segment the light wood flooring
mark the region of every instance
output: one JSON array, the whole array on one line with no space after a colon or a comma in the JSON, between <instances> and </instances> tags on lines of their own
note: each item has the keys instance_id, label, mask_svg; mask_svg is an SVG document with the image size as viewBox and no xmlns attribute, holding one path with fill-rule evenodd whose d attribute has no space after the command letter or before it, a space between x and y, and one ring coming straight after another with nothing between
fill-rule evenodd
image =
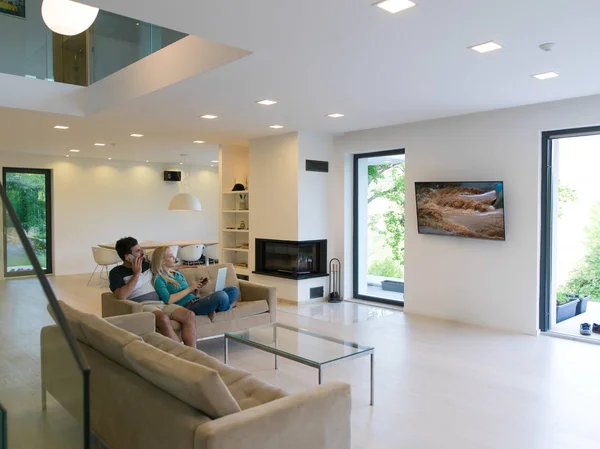
<instances>
[{"instance_id":1,"label":"light wood flooring","mask_svg":"<svg viewBox=\"0 0 600 449\"><path fill-rule=\"evenodd\" d=\"M573 449L599 447L600 439L600 347L561 339L515 335L393 311L389 313L358 304L343 303L339 305L320 304L296 307L287 304L278 311L278 321L375 347L375 407L369 407L369 361L363 358L326 368L324 378L350 382L353 389L353 448L460 449ZM9 410L9 449L77 447L59 442L77 434L73 421L55 402L50 401L46 415L40 412L39 363L39 329L52 321L45 311L45 301L36 280L0 281L0 400ZM230 363L291 392L299 391L317 385L317 370L280 358L279 371L273 370L273 357L256 349L230 343ZM59 298L87 312L100 314L100 294L107 287L86 287L87 275L50 278ZM199 342L199 348L222 360L222 338Z\"/></svg>"}]
</instances>

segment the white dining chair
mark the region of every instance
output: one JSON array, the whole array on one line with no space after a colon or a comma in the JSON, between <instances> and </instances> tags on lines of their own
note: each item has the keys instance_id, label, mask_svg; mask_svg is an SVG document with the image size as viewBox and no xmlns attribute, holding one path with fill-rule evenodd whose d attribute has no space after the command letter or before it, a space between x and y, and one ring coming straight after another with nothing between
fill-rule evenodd
<instances>
[{"instance_id":1,"label":"white dining chair","mask_svg":"<svg viewBox=\"0 0 600 449\"><path fill-rule=\"evenodd\" d=\"M219 246L218 244L215 244L211 245L206 245L204 249L204 254L206 265L209 265L211 260L216 261L218 262L219 256Z\"/></svg>"},{"instance_id":2,"label":"white dining chair","mask_svg":"<svg viewBox=\"0 0 600 449\"><path fill-rule=\"evenodd\" d=\"M100 285L102 282L102 280L108 280L109 276L109 271L108 267L113 265L117 265L122 262L120 258L115 250L111 250L98 247L92 247L93 258L97 265L96 266L88 281L87 285L90 286L90 283L99 266L101 267L100 276L100 282L93 285ZM101 276L106 269L106 277Z\"/></svg>"},{"instance_id":3,"label":"white dining chair","mask_svg":"<svg viewBox=\"0 0 600 449\"><path fill-rule=\"evenodd\" d=\"M181 247L178 252L178 257L183 264L192 265L198 265L204 249L204 245L191 245L189 246Z\"/></svg>"}]
</instances>

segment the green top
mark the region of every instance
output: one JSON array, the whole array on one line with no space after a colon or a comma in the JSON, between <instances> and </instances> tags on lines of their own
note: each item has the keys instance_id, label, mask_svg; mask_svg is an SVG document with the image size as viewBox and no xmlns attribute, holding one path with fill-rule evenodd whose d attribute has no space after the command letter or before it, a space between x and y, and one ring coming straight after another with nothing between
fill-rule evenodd
<instances>
[{"instance_id":1,"label":"green top","mask_svg":"<svg viewBox=\"0 0 600 449\"><path fill-rule=\"evenodd\" d=\"M174 271L171 278L177 281L177 285L168 282L160 275L155 277L154 286L157 293L162 301L168 304L172 294L178 293L189 287L185 277L179 271ZM177 305L183 306L196 297L191 293L174 303Z\"/></svg>"}]
</instances>

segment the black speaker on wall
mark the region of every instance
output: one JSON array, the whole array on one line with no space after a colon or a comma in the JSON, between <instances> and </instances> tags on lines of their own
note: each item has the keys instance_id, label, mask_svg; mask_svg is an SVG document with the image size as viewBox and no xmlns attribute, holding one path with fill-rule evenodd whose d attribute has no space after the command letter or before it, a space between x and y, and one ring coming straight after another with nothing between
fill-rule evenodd
<instances>
[{"instance_id":1,"label":"black speaker on wall","mask_svg":"<svg viewBox=\"0 0 600 449\"><path fill-rule=\"evenodd\" d=\"M181 181L181 172L177 171L164 171L164 181Z\"/></svg>"}]
</instances>

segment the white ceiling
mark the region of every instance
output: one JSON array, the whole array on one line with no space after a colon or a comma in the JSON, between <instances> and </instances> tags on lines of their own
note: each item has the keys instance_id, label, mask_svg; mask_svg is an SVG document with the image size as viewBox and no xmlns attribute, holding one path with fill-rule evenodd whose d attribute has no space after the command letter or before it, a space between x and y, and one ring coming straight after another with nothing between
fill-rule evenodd
<instances>
[{"instance_id":1,"label":"white ceiling","mask_svg":"<svg viewBox=\"0 0 600 449\"><path fill-rule=\"evenodd\" d=\"M318 131L336 133L600 93L598 78L600 60L595 57L600 36L600 3L596 0L530 0L512 1L482 0L417 0L417 7L392 15L371 5L375 0L176 0L166 3L162 0L86 0L90 5L249 51L251 55L87 117L69 117L87 130L76 138L112 140L121 143L136 128L144 126L145 142L128 142L132 158L145 157L149 145L158 152L161 147L189 147L190 140L201 139L211 143L245 143L248 139L296 130ZM38 147L57 135L46 127L12 143L18 146L21 140ZM481 55L466 47L491 40L501 43L505 49ZM529 75L552 70L561 74L556 80L538 81ZM266 98L277 100L279 104L266 108L253 102ZM544 53L537 46L546 42L556 42L555 51ZM65 133L59 145L85 145L81 140L71 142ZM207 112L220 116L209 122L196 117ZM346 117L332 120L325 115L334 112L344 113ZM0 128L5 117L16 113L0 109ZM268 129L273 124L285 125L281 131Z\"/></svg>"}]
</instances>

